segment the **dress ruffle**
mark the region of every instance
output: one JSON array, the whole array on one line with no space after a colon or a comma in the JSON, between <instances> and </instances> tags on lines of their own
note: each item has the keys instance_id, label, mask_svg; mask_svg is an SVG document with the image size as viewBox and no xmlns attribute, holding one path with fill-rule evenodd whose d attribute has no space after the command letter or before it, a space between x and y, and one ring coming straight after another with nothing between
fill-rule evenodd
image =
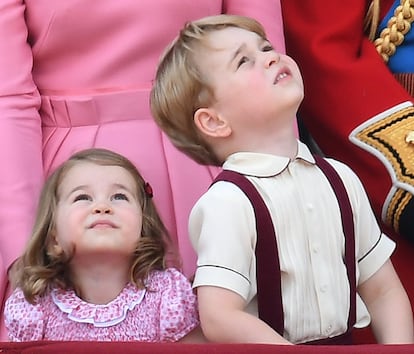
<instances>
[{"instance_id":1,"label":"dress ruffle","mask_svg":"<svg viewBox=\"0 0 414 354\"><path fill-rule=\"evenodd\" d=\"M51 294L53 301L61 311L68 314L68 318L75 322L92 324L96 327L107 327L115 325L121 322L126 318L127 312L133 310L144 298L146 291L145 289L137 289L133 284L129 283L115 299L108 304L100 305L88 303L78 297L73 290L53 289Z\"/></svg>"}]
</instances>

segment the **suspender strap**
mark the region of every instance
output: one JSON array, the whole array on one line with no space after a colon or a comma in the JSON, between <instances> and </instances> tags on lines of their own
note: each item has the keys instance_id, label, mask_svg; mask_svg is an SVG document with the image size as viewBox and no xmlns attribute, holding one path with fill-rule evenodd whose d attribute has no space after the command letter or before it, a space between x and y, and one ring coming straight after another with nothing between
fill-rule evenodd
<instances>
[{"instance_id":1,"label":"suspender strap","mask_svg":"<svg viewBox=\"0 0 414 354\"><path fill-rule=\"evenodd\" d=\"M255 253L256 257L257 298L258 306L258 316L282 336L284 329L284 319L282 301L280 274L280 268L275 229L268 209L256 188L245 176L236 172L228 170L223 170L216 178L214 182L221 181L228 181L233 183L239 187L246 195L250 200L254 210L256 222L257 240Z\"/></svg>"},{"instance_id":2,"label":"suspender strap","mask_svg":"<svg viewBox=\"0 0 414 354\"><path fill-rule=\"evenodd\" d=\"M280 268L275 229L268 209L256 188L244 175L228 170L223 170L216 178L213 183L220 181L226 181L234 183L244 192L251 202L255 213L257 237L256 257L257 296L259 317L276 331L283 336L284 330L284 319L281 288ZM344 184L335 169L324 158L314 155L315 159L318 166L325 174L333 189L338 201L341 214L343 231L345 236L345 262L350 288L350 305L348 319L348 332L351 331L356 321L356 281L355 258L355 241L352 208ZM318 344L324 344L322 339Z\"/></svg>"},{"instance_id":3,"label":"suspender strap","mask_svg":"<svg viewBox=\"0 0 414 354\"><path fill-rule=\"evenodd\" d=\"M355 239L353 217L352 208L349 200L348 195L342 180L334 168L322 157L315 155L314 157L318 166L324 173L331 184L337 198L339 205L341 214L343 231L345 236L345 263L347 270L348 279L350 286L350 304L348 320L348 330L352 329L356 321L356 280Z\"/></svg>"}]
</instances>

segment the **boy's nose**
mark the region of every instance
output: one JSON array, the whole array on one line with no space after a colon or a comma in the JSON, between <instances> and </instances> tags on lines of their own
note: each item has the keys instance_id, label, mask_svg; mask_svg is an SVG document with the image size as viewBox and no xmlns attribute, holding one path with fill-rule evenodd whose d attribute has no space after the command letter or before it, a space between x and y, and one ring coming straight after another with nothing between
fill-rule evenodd
<instances>
[{"instance_id":1,"label":"boy's nose","mask_svg":"<svg viewBox=\"0 0 414 354\"><path fill-rule=\"evenodd\" d=\"M272 66L274 64L278 63L280 60L280 54L276 52L272 51L273 52L268 52L268 56L266 58L265 62L266 68L268 68Z\"/></svg>"}]
</instances>

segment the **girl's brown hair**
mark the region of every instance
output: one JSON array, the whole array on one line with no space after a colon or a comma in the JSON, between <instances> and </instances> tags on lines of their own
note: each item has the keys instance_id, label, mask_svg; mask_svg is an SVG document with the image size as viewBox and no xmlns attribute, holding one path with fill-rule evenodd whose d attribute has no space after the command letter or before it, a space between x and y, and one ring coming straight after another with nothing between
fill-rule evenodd
<instances>
[{"instance_id":1,"label":"girl's brown hair","mask_svg":"<svg viewBox=\"0 0 414 354\"><path fill-rule=\"evenodd\" d=\"M174 145L198 163L209 165L221 165L223 161L219 160L210 147L198 132L193 120L194 114L199 108L206 107L214 102L214 92L208 82L208 78L202 72L198 66L196 53L199 49L207 46L207 36L211 32L231 27L241 28L256 33L263 38L267 38L262 26L255 20L247 17L231 15L218 15L203 18L186 24L177 37L167 49L159 64L150 98L150 104L153 116L160 127L169 137Z\"/></svg>"},{"instance_id":2,"label":"girl's brown hair","mask_svg":"<svg viewBox=\"0 0 414 354\"><path fill-rule=\"evenodd\" d=\"M145 287L144 282L151 270L160 270L165 269L166 265L168 250L172 249L170 236L159 215L152 199L152 191L134 165L126 158L114 152L104 149L92 148L76 153L60 166L47 180L42 190L31 238L24 253L15 263L12 269L12 281L14 285L22 289L27 301L35 303L37 297L42 296L53 287L70 288L76 289L76 284L70 279L67 265L71 258L71 254L64 254L56 255L52 248L52 236L55 225L55 213L59 198L58 190L62 181L72 167L82 162L88 162L103 166L118 166L124 168L133 178L136 183L136 196L142 208L142 226L141 237L137 237L138 243L135 250L133 263L130 270L130 281L140 288Z\"/></svg>"}]
</instances>

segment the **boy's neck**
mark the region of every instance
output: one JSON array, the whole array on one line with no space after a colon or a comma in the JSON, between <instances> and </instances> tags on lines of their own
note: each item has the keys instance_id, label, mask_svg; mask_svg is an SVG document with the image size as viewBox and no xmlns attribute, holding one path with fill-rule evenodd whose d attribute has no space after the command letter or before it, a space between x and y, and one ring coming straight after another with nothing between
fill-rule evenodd
<instances>
[{"instance_id":1,"label":"boy's neck","mask_svg":"<svg viewBox=\"0 0 414 354\"><path fill-rule=\"evenodd\" d=\"M270 132L269 134L263 133L256 136L252 135L247 138L235 140L229 144L222 144L224 148L219 156L223 156L223 161L225 161L227 157L236 152L251 152L271 154L271 155L288 157L293 160L297 156L298 144L298 137L296 125L293 125L284 130L279 130L277 134ZM220 146L219 144L215 146L220 150Z\"/></svg>"}]
</instances>

